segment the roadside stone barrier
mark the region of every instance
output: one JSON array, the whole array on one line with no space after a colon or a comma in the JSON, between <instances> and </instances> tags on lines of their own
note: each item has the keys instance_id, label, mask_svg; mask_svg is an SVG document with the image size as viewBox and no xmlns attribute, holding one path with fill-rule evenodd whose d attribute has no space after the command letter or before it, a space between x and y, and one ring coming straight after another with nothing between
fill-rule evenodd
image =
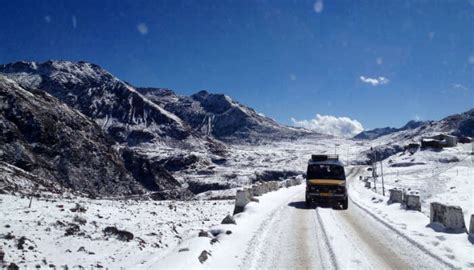
<instances>
[{"instance_id":1,"label":"roadside stone barrier","mask_svg":"<svg viewBox=\"0 0 474 270\"><path fill-rule=\"evenodd\" d=\"M272 191L276 191L283 187L289 187L301 184L302 180L297 178L295 179L289 179L285 181L275 181L261 182L254 184L250 187L243 188L236 191L235 202L234 210L233 215L235 215L244 211L245 207L249 202L254 201L259 202L255 197L260 196L264 194Z\"/></svg>"},{"instance_id":2,"label":"roadside stone barrier","mask_svg":"<svg viewBox=\"0 0 474 270\"><path fill-rule=\"evenodd\" d=\"M277 191L279 189L278 182L276 181L270 181L272 182L268 182L270 191Z\"/></svg>"},{"instance_id":3,"label":"roadside stone barrier","mask_svg":"<svg viewBox=\"0 0 474 270\"><path fill-rule=\"evenodd\" d=\"M421 205L420 196L418 191L406 191L403 196L403 203L405 207L406 210L412 210L421 211Z\"/></svg>"},{"instance_id":4,"label":"roadside stone barrier","mask_svg":"<svg viewBox=\"0 0 474 270\"><path fill-rule=\"evenodd\" d=\"M442 225L444 231L446 232L457 233L466 232L464 218L461 207L457 206L446 205L441 203L435 202L430 203L430 223L433 228L437 225ZM471 215L470 233L474 228L473 219Z\"/></svg>"},{"instance_id":5,"label":"roadside stone barrier","mask_svg":"<svg viewBox=\"0 0 474 270\"><path fill-rule=\"evenodd\" d=\"M388 202L388 204L397 203L403 203L403 190L398 188L393 188L389 190L390 196ZM365 182L368 183L370 184L370 182Z\"/></svg>"},{"instance_id":6,"label":"roadside stone barrier","mask_svg":"<svg viewBox=\"0 0 474 270\"><path fill-rule=\"evenodd\" d=\"M470 223L469 229L469 233L473 238L474 236L474 213L472 216L471 214Z\"/></svg>"},{"instance_id":7,"label":"roadside stone barrier","mask_svg":"<svg viewBox=\"0 0 474 270\"><path fill-rule=\"evenodd\" d=\"M253 185L252 186L252 192L254 193L252 193L254 197L259 196L263 195L262 194L261 191L260 184L255 184Z\"/></svg>"},{"instance_id":8,"label":"roadside stone barrier","mask_svg":"<svg viewBox=\"0 0 474 270\"><path fill-rule=\"evenodd\" d=\"M250 189L244 189L242 190L237 190L235 200L235 205L233 215L243 212L246 205L250 202L252 197L251 194Z\"/></svg>"},{"instance_id":9,"label":"roadside stone barrier","mask_svg":"<svg viewBox=\"0 0 474 270\"><path fill-rule=\"evenodd\" d=\"M364 187L370 189L371 187L371 182L367 181L366 183L365 181Z\"/></svg>"}]
</instances>

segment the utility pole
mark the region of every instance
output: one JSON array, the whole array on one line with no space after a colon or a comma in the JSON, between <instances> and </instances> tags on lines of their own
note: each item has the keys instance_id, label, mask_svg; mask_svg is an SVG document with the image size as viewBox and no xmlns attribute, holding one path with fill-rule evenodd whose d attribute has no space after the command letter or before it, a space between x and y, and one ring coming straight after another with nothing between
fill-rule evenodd
<instances>
[{"instance_id":1,"label":"utility pole","mask_svg":"<svg viewBox=\"0 0 474 270\"><path fill-rule=\"evenodd\" d=\"M380 161L381 169L382 185L382 191L384 197L385 195L384 181L383 168L383 160Z\"/></svg>"},{"instance_id":2,"label":"utility pole","mask_svg":"<svg viewBox=\"0 0 474 270\"><path fill-rule=\"evenodd\" d=\"M377 168L376 164L377 160L377 156L376 151L375 152L372 146L371 149L372 150L374 159L372 163L372 173L374 185L374 188L375 192L377 191L376 186L377 177L376 168Z\"/></svg>"},{"instance_id":3,"label":"utility pole","mask_svg":"<svg viewBox=\"0 0 474 270\"><path fill-rule=\"evenodd\" d=\"M350 145L349 148L347 150L347 165L350 165Z\"/></svg>"}]
</instances>

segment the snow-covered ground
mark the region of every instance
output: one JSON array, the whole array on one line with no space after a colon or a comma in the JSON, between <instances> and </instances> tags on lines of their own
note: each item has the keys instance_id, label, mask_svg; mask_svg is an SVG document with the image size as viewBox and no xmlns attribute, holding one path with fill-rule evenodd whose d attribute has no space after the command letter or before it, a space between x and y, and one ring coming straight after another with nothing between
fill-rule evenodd
<instances>
[{"instance_id":1,"label":"snow-covered ground","mask_svg":"<svg viewBox=\"0 0 474 270\"><path fill-rule=\"evenodd\" d=\"M423 213L401 209L399 204L387 205L387 198L364 188L363 183L357 180L365 171L366 167L354 167L348 169L350 176L351 203L348 211L339 211L328 208L307 209L304 205L304 185L294 187L263 195L258 203L249 203L244 213L235 216L237 225L219 225L209 228L207 237L194 237L184 241L165 258L144 264L143 268L186 269L216 268L221 269L320 269L406 269L410 268L423 269L431 269L474 268L474 246L468 241L467 234L446 234L434 231L426 226L430 221ZM200 264L198 258L204 251L208 258Z\"/></svg>"},{"instance_id":2,"label":"snow-covered ground","mask_svg":"<svg viewBox=\"0 0 474 270\"><path fill-rule=\"evenodd\" d=\"M367 216L373 217L390 229L392 233L397 234L401 237L408 240L420 249L429 253L431 257L435 257L456 267L465 268L474 268L474 244L468 239L468 234L464 233L455 234L449 233L437 232L428 226L430 222L429 215L429 204L427 212L407 211L401 207L400 203L387 204L388 198L380 195L372 190L364 188L362 180L354 179L351 183L351 196L352 204L363 210L363 214ZM473 211L472 199L471 201L470 208L463 208L469 212ZM361 175L364 175L366 170L363 167ZM450 204L459 204L459 202L451 201ZM472 186L470 188L472 192Z\"/></svg>"},{"instance_id":3,"label":"snow-covered ground","mask_svg":"<svg viewBox=\"0 0 474 270\"><path fill-rule=\"evenodd\" d=\"M174 201L94 200L79 198L64 199L60 198L33 200L32 207L28 209L29 199L10 195L0 195L0 202L0 242L5 254L5 261L19 265L23 269L33 269L38 265L45 268L52 264L58 269L65 265L70 267L81 266L87 269L101 266L117 269L121 267L130 268L152 259L164 256L184 239L220 222L224 216L233 211L233 201L224 200L216 201ZM127 241L120 240L114 235L105 236L104 229L110 226L130 232L134 235L133 240ZM77 203L86 210L74 211ZM68 229L71 234L66 236Z\"/></svg>"},{"instance_id":4,"label":"snow-covered ground","mask_svg":"<svg viewBox=\"0 0 474 270\"><path fill-rule=\"evenodd\" d=\"M397 154L388 158L383 161L383 169L386 194L388 197L388 189L395 187L399 188L416 190L420 191L422 206L422 211L425 215L429 215L430 207L430 202L440 202L446 204L460 206L463 210L466 224L468 224L471 215L474 214L474 155L471 155L473 149L471 144L459 144L455 147L449 148L445 148L439 151L431 150L418 150L412 154L407 151ZM379 177L377 184L377 193L382 194L381 183L381 177ZM380 176L381 168L379 163L376 170Z\"/></svg>"},{"instance_id":5,"label":"snow-covered ground","mask_svg":"<svg viewBox=\"0 0 474 270\"><path fill-rule=\"evenodd\" d=\"M291 216L299 216L300 210L295 205L289 210L290 202L299 203L304 190L303 185L262 195L259 203L250 203L244 213L236 216L237 225L220 225L223 218L233 211L233 200L206 200L210 198L228 198L235 194L236 187L248 184L256 174L267 170L304 172L308 158L315 153L339 153L342 161L348 164L355 159L361 160L360 152L370 148L371 143L322 136L313 138L289 142L274 142L255 146L243 145L230 147L228 160L222 165L208 163L209 174L191 170L176 176L182 181L225 182L233 189L207 192L197 195L194 201L91 200L77 197L34 200L32 207L28 208L29 199L11 195L0 195L0 244L5 252L5 261L29 267L54 265L58 267L62 265L90 267L128 268L187 267L206 267L258 268L272 265L267 263L273 254L255 258L254 252L272 252L267 250L265 244L272 236L270 227L280 223L290 225ZM375 227L380 227L379 234L393 234L378 244L383 255L381 246L400 239L406 245L441 265L468 268L474 268L474 246L467 238L467 234L447 234L434 231L427 226L429 222L429 202L438 201L461 206L464 212L466 225L474 211L474 192L472 182L474 174L470 145L460 145L438 152L427 150L414 153L402 152L384 160L384 179L387 191L391 186L420 190L422 198L422 212L406 211L397 204L387 205L388 191L385 197L380 195L381 190L374 191L363 188L363 183L354 180L351 185L352 201L348 212L322 209L301 218L301 223L316 222L319 215L326 228L325 234L312 235L333 244L331 249L334 254L307 255L305 263L324 261L323 266L331 267L335 265L352 268L400 265L410 260L401 255L400 260L389 261L381 259L374 253L367 260L348 256L334 260L331 256L343 254L343 242L362 243L359 255L378 248L366 243L370 233L361 229L364 216L370 216ZM135 239L123 242L113 235L105 235L103 230L109 225L133 233ZM360 229L356 241L350 233L339 239L341 232L341 224L357 224L351 227L354 233ZM205 250L210 252L209 258L201 264L197 258ZM309 247L310 251L319 252L328 248L323 245ZM77 202L84 207L86 212L72 212ZM311 236L298 235L295 245ZM208 231L209 237L196 237L201 230ZM283 227L279 232L283 240L289 239ZM318 228L319 224L315 223L304 230ZM368 175L365 169L356 169L363 175ZM161 149L160 155L172 150ZM72 235L64 236L68 228ZM23 241L22 249L17 246ZM287 250L293 249L289 243Z\"/></svg>"}]
</instances>

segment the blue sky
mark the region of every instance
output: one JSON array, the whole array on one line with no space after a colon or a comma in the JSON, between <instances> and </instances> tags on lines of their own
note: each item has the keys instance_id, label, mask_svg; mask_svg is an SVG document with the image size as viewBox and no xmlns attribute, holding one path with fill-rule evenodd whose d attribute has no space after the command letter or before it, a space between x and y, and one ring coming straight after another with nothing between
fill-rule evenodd
<instances>
[{"instance_id":1,"label":"blue sky","mask_svg":"<svg viewBox=\"0 0 474 270\"><path fill-rule=\"evenodd\" d=\"M190 94L202 89L226 94L266 115L286 124L292 124L291 118L308 121L319 115L345 116L359 121L367 128L402 125L410 119L439 119L474 107L474 1L378 1L321 1L260 0L222 1L12 1L0 0L0 64L22 60L44 61L50 59L83 60L99 64L120 78L137 86L150 86L170 88L181 94Z\"/></svg>"}]
</instances>

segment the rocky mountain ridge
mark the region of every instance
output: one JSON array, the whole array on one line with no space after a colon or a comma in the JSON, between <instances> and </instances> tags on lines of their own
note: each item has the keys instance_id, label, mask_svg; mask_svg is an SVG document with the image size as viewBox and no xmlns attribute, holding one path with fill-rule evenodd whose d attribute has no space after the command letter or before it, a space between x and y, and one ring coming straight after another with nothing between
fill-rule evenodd
<instances>
[{"instance_id":1,"label":"rocky mountain ridge","mask_svg":"<svg viewBox=\"0 0 474 270\"><path fill-rule=\"evenodd\" d=\"M226 142L257 142L265 139L270 140L293 139L310 134L311 133L302 129L284 126L271 119L260 114L253 109L239 103L228 96L221 94L215 94L202 90L190 96L185 96L179 95L168 89L152 88L137 88L141 93L167 110L175 114L186 122L196 130L202 133Z\"/></svg>"},{"instance_id":2,"label":"rocky mountain ridge","mask_svg":"<svg viewBox=\"0 0 474 270\"><path fill-rule=\"evenodd\" d=\"M370 130L366 130L360 133L353 137L355 139L372 140L382 136L386 135L405 130L409 130L414 129L428 123L427 121L420 121L412 120L408 122L405 125L400 128L387 127L381 128L377 128Z\"/></svg>"}]
</instances>

